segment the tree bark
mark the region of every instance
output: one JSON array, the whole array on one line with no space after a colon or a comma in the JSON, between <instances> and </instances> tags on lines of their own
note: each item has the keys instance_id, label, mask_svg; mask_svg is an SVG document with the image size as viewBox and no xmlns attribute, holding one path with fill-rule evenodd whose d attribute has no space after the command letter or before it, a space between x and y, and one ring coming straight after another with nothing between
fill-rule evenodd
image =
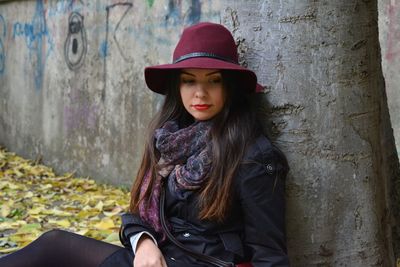
<instances>
[{"instance_id":1,"label":"tree bark","mask_svg":"<svg viewBox=\"0 0 400 267\"><path fill-rule=\"evenodd\" d=\"M289 254L293 266L394 266L392 227L394 217L391 213L391 197L390 185L399 179L395 172L398 167L388 113L381 70L377 25L377 2L365 0L345 1L314 1L226 1L228 7L223 11L222 20L233 32L242 56L242 62L257 72L260 82L264 87L264 92L258 99L265 129L270 129L269 134L273 140L287 155L291 169L287 182L287 230Z\"/></svg>"}]
</instances>

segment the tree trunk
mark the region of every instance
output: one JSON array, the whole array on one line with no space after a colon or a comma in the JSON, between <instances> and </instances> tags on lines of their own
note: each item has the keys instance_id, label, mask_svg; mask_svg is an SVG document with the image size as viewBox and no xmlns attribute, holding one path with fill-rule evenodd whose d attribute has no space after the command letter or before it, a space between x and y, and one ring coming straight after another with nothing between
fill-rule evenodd
<instances>
[{"instance_id":1,"label":"tree trunk","mask_svg":"<svg viewBox=\"0 0 400 267\"><path fill-rule=\"evenodd\" d=\"M261 115L271 137L287 156L291 169L287 182L287 229L289 254L293 266L394 266L390 206L390 183L399 177L394 175L397 164L387 108L381 71L377 25L377 2L365 0L314 1L226 1L228 7L223 12L223 23L233 31L240 50L243 56L242 61L257 72L261 84L265 86L264 93L259 98Z\"/></svg>"}]
</instances>

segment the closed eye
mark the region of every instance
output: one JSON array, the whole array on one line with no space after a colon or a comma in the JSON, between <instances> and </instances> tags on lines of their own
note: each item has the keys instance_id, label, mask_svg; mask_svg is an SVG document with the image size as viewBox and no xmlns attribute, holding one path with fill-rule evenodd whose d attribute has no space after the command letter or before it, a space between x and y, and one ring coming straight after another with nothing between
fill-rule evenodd
<instances>
[{"instance_id":1,"label":"closed eye","mask_svg":"<svg viewBox=\"0 0 400 267\"><path fill-rule=\"evenodd\" d=\"M213 77L210 79L209 80L210 83L216 84L220 84L222 81L222 77L218 76L217 77Z\"/></svg>"},{"instance_id":2,"label":"closed eye","mask_svg":"<svg viewBox=\"0 0 400 267\"><path fill-rule=\"evenodd\" d=\"M191 84L195 83L195 80L194 79L182 78L181 79L181 83L186 84Z\"/></svg>"}]
</instances>

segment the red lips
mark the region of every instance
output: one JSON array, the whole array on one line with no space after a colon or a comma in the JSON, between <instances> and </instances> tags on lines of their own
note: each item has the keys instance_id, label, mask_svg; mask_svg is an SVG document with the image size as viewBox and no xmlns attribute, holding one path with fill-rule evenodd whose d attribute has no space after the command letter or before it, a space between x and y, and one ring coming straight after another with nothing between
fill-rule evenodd
<instances>
[{"instance_id":1,"label":"red lips","mask_svg":"<svg viewBox=\"0 0 400 267\"><path fill-rule=\"evenodd\" d=\"M200 104L196 105L192 105L193 108L200 111L204 110L208 110L206 109L210 108L211 105L205 104Z\"/></svg>"}]
</instances>

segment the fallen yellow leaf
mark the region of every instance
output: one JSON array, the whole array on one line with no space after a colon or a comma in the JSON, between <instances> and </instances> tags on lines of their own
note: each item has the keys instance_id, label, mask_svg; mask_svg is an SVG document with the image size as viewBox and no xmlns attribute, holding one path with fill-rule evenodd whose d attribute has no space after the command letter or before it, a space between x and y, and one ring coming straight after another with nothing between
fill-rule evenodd
<instances>
[{"instance_id":1,"label":"fallen yellow leaf","mask_svg":"<svg viewBox=\"0 0 400 267\"><path fill-rule=\"evenodd\" d=\"M99 211L102 211L103 209L103 203L104 202L100 201L98 203L94 208Z\"/></svg>"},{"instance_id":2,"label":"fallen yellow leaf","mask_svg":"<svg viewBox=\"0 0 400 267\"><path fill-rule=\"evenodd\" d=\"M28 224L24 225L18 229L17 233L15 234L30 234L41 229L41 225L38 223L34 223L32 224Z\"/></svg>"},{"instance_id":3,"label":"fallen yellow leaf","mask_svg":"<svg viewBox=\"0 0 400 267\"><path fill-rule=\"evenodd\" d=\"M20 249L19 247L12 247L6 248L8 247L4 248L1 248L0 246L0 253L4 253L5 254L14 252Z\"/></svg>"},{"instance_id":4,"label":"fallen yellow leaf","mask_svg":"<svg viewBox=\"0 0 400 267\"><path fill-rule=\"evenodd\" d=\"M50 219L48 222L48 223L57 225L58 226L65 228L67 228L71 226L71 223L67 220L56 220Z\"/></svg>"},{"instance_id":5,"label":"fallen yellow leaf","mask_svg":"<svg viewBox=\"0 0 400 267\"><path fill-rule=\"evenodd\" d=\"M101 230L107 230L115 228L115 225L113 220L107 217L105 217L98 223L94 225L95 228Z\"/></svg>"},{"instance_id":6,"label":"fallen yellow leaf","mask_svg":"<svg viewBox=\"0 0 400 267\"><path fill-rule=\"evenodd\" d=\"M1 208L0 212L0 216L5 218L6 217L10 214L11 210L10 206L6 203L4 203Z\"/></svg>"},{"instance_id":7,"label":"fallen yellow leaf","mask_svg":"<svg viewBox=\"0 0 400 267\"><path fill-rule=\"evenodd\" d=\"M4 236L0 240L0 253L7 253L17 250L33 241L44 232L56 228L66 228L70 231L83 235L115 244L119 244L118 237L118 227L121 223L119 214L128 209L129 203L129 191L107 185L97 183L93 180L86 178L74 178L72 173L67 173L63 175L55 175L51 168L36 163L19 157L0 148L0 236Z\"/></svg>"},{"instance_id":8,"label":"fallen yellow leaf","mask_svg":"<svg viewBox=\"0 0 400 267\"><path fill-rule=\"evenodd\" d=\"M112 217L117 215L121 213L124 209L122 207L119 206L115 207L112 211L108 212L107 211L103 211L103 214L108 217Z\"/></svg>"}]
</instances>

